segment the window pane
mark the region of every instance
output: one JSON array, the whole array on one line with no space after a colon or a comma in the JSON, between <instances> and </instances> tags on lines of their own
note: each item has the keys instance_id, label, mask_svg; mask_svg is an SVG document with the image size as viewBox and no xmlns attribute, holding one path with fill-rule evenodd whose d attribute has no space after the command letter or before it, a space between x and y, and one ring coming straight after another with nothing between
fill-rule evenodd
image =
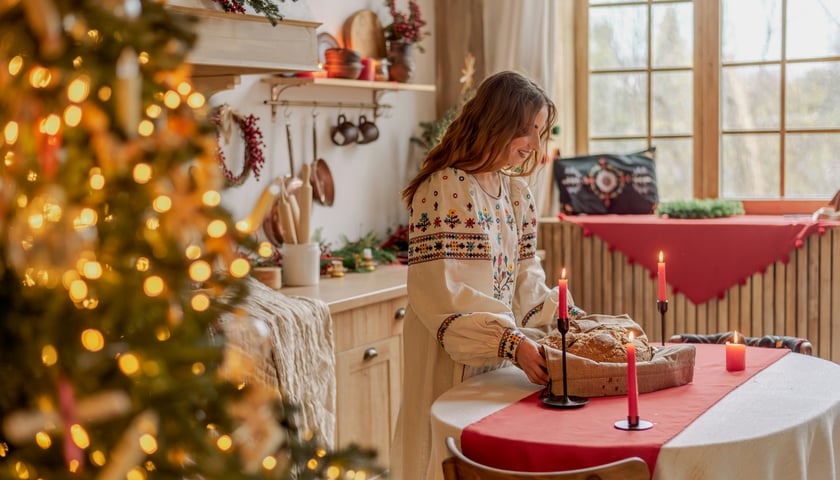
<instances>
[{"instance_id":1,"label":"window pane","mask_svg":"<svg viewBox=\"0 0 840 480\"><path fill-rule=\"evenodd\" d=\"M616 68L647 68L647 6L622 6L612 7L590 8L589 13L589 65L591 69Z\"/></svg>"},{"instance_id":2,"label":"window pane","mask_svg":"<svg viewBox=\"0 0 840 480\"><path fill-rule=\"evenodd\" d=\"M786 128L792 128L810 127L817 128L835 128L840 127L840 77L840 62L818 62L814 63L800 63L788 64L786 80Z\"/></svg>"},{"instance_id":3,"label":"window pane","mask_svg":"<svg viewBox=\"0 0 840 480\"><path fill-rule=\"evenodd\" d=\"M593 154L603 153L626 154L634 153L643 151L647 149L647 139L625 139L623 140L591 140L589 144L589 152Z\"/></svg>"},{"instance_id":4,"label":"window pane","mask_svg":"<svg viewBox=\"0 0 840 480\"><path fill-rule=\"evenodd\" d=\"M693 141L689 139L654 139L653 144L656 148L655 158L659 198L660 202L679 200L687 200L693 198Z\"/></svg>"},{"instance_id":5,"label":"window pane","mask_svg":"<svg viewBox=\"0 0 840 480\"><path fill-rule=\"evenodd\" d=\"M679 4L656 5L652 7L652 52L653 57L652 64L653 68L662 67L689 67L693 65L693 6L689 2Z\"/></svg>"},{"instance_id":6,"label":"window pane","mask_svg":"<svg viewBox=\"0 0 840 480\"><path fill-rule=\"evenodd\" d=\"M656 72L652 73L651 87L652 91L652 134L691 134L693 122L693 72L687 71L685 72Z\"/></svg>"},{"instance_id":7,"label":"window pane","mask_svg":"<svg viewBox=\"0 0 840 480\"><path fill-rule=\"evenodd\" d=\"M722 33L721 38L722 58L723 62L737 62L771 60L781 60L781 0L722 0Z\"/></svg>"},{"instance_id":8,"label":"window pane","mask_svg":"<svg viewBox=\"0 0 840 480\"><path fill-rule=\"evenodd\" d=\"M787 58L794 59L835 56L840 55L840 0L796 0L795 4L789 1L787 12L787 40L786 44L787 52Z\"/></svg>"},{"instance_id":9,"label":"window pane","mask_svg":"<svg viewBox=\"0 0 840 480\"><path fill-rule=\"evenodd\" d=\"M758 134L754 135L723 135L721 143L721 161L720 176L721 198L779 198L780 173L779 134Z\"/></svg>"},{"instance_id":10,"label":"window pane","mask_svg":"<svg viewBox=\"0 0 840 480\"><path fill-rule=\"evenodd\" d=\"M837 159L837 153L840 149L840 134L830 133L828 134L790 134L786 135L785 156L785 198L807 198L832 196L840 187L840 163Z\"/></svg>"},{"instance_id":11,"label":"window pane","mask_svg":"<svg viewBox=\"0 0 840 480\"><path fill-rule=\"evenodd\" d=\"M759 66L723 67L721 75L722 115L722 126L723 130L744 129L780 128L780 67L776 65Z\"/></svg>"},{"instance_id":12,"label":"window pane","mask_svg":"<svg viewBox=\"0 0 840 480\"><path fill-rule=\"evenodd\" d=\"M645 74L631 73L627 74L591 74L589 89L589 128L590 136L646 136L647 132L646 109L647 85Z\"/></svg>"}]
</instances>

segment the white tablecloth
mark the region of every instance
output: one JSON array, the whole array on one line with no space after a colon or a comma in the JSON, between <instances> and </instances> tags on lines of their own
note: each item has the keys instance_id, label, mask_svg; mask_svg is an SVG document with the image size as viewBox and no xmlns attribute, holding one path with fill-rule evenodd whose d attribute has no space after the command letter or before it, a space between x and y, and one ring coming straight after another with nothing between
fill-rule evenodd
<instances>
[{"instance_id":1,"label":"white tablecloth","mask_svg":"<svg viewBox=\"0 0 840 480\"><path fill-rule=\"evenodd\" d=\"M840 365L819 358L791 353L757 374L725 397L662 447L654 471L654 480L695 479L830 480L840 478ZM443 440L451 435L460 443L460 432L467 426L537 391L539 387L530 383L519 369L511 367L474 377L441 396L432 407L433 461L439 464L447 455Z\"/></svg>"}]
</instances>

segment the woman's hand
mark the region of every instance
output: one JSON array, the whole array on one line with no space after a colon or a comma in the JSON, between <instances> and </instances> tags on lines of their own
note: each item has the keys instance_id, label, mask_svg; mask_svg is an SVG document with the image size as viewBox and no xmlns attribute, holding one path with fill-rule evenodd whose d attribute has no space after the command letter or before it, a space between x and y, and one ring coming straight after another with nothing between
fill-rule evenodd
<instances>
[{"instance_id":1,"label":"woman's hand","mask_svg":"<svg viewBox=\"0 0 840 480\"><path fill-rule=\"evenodd\" d=\"M516 362L520 368L524 371L531 382L538 385L547 385L548 381L548 377L546 361L538 344L525 336L518 346L515 355Z\"/></svg>"}]
</instances>

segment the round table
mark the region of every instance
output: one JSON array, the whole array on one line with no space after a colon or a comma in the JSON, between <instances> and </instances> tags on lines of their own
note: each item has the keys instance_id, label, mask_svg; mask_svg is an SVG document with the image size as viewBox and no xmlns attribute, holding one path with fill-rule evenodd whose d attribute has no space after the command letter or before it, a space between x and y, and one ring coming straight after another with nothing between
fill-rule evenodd
<instances>
[{"instance_id":1,"label":"round table","mask_svg":"<svg viewBox=\"0 0 840 480\"><path fill-rule=\"evenodd\" d=\"M695 479L750 478L775 480L840 478L840 365L823 359L794 353L789 353L752 377L723 398L661 447L655 466L651 465L655 479ZM446 457L445 438L452 435L460 445L461 431L470 425L536 392L541 387L531 384L519 369L510 367L473 377L442 395L432 406L432 426L433 462L439 463ZM585 416L586 407L575 411ZM721 347L698 345L698 348ZM527 443L528 438L516 439Z\"/></svg>"}]
</instances>

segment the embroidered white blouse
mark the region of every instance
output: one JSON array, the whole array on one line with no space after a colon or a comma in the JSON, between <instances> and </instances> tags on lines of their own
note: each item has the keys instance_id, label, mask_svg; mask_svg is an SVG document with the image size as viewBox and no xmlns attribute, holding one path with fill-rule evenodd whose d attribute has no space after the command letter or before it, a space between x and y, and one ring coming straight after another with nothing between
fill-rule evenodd
<instances>
[{"instance_id":1,"label":"embroidered white blouse","mask_svg":"<svg viewBox=\"0 0 840 480\"><path fill-rule=\"evenodd\" d=\"M403 397L391 459L393 479L442 479L440 464L430 462L431 450L442 446L431 446L430 405L440 394L469 377L496 368L514 359L516 350L523 337L522 328L552 326L557 316L557 288L546 287L544 272L536 255L537 212L532 194L523 179L501 176L501 192L485 192L474 176L452 167L435 173L416 190L410 210L408 288L409 304L403 332L404 356ZM574 306L569 296L570 317L585 314Z\"/></svg>"}]
</instances>

